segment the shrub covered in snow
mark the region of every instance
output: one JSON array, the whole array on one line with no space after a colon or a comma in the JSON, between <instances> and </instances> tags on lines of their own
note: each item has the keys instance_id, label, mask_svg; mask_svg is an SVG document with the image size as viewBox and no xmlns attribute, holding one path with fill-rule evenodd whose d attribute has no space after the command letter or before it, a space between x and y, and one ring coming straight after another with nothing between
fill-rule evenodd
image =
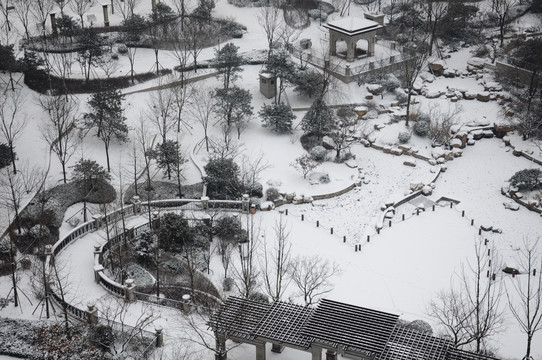
<instances>
[{"instance_id":1,"label":"shrub covered in snow","mask_svg":"<svg viewBox=\"0 0 542 360\"><path fill-rule=\"evenodd\" d=\"M117 52L120 54L126 54L128 53L128 49L126 45L124 44L120 44L117 49Z\"/></svg>"},{"instance_id":2,"label":"shrub covered in snow","mask_svg":"<svg viewBox=\"0 0 542 360\"><path fill-rule=\"evenodd\" d=\"M536 190L542 188L542 170L535 168L531 169L527 169L521 170L517 172L511 177L509 181L510 181L511 185L516 186L521 190Z\"/></svg>"},{"instance_id":3,"label":"shrub covered in snow","mask_svg":"<svg viewBox=\"0 0 542 360\"><path fill-rule=\"evenodd\" d=\"M279 192L276 188L271 187L266 190L266 199L269 201L273 201L277 200L281 196Z\"/></svg>"},{"instance_id":4,"label":"shrub covered in snow","mask_svg":"<svg viewBox=\"0 0 542 360\"><path fill-rule=\"evenodd\" d=\"M310 155L317 161L324 161L324 160L327 155L327 150L322 146L319 145L314 147L310 150Z\"/></svg>"},{"instance_id":5,"label":"shrub covered in snow","mask_svg":"<svg viewBox=\"0 0 542 360\"><path fill-rule=\"evenodd\" d=\"M241 232L241 223L238 217L230 216L225 216L220 218L213 223L213 230L215 234L223 240L229 241L233 240L239 236Z\"/></svg>"},{"instance_id":6,"label":"shrub covered in snow","mask_svg":"<svg viewBox=\"0 0 542 360\"><path fill-rule=\"evenodd\" d=\"M322 21L326 21L328 16L328 15L325 11L318 9L313 9L308 11L310 17L314 19L315 20L321 19Z\"/></svg>"},{"instance_id":7,"label":"shrub covered in snow","mask_svg":"<svg viewBox=\"0 0 542 360\"><path fill-rule=\"evenodd\" d=\"M282 104L276 104L268 105L264 104L262 108L259 112L259 114L262 119L263 126L271 128L274 132L283 133L291 132L293 120L296 118L289 106L285 104L281 103Z\"/></svg>"},{"instance_id":8,"label":"shrub covered in snow","mask_svg":"<svg viewBox=\"0 0 542 360\"><path fill-rule=\"evenodd\" d=\"M401 144L407 144L411 137L411 134L408 132L400 132L398 135L398 139Z\"/></svg>"},{"instance_id":9,"label":"shrub covered in snow","mask_svg":"<svg viewBox=\"0 0 542 360\"><path fill-rule=\"evenodd\" d=\"M254 183L246 185L246 192L252 197L259 197L257 198L263 197L263 186L262 184L258 182L254 182Z\"/></svg>"},{"instance_id":10,"label":"shrub covered in snow","mask_svg":"<svg viewBox=\"0 0 542 360\"><path fill-rule=\"evenodd\" d=\"M390 117L390 123L398 123L404 118L400 115L395 114L391 116Z\"/></svg>"},{"instance_id":11,"label":"shrub covered in snow","mask_svg":"<svg viewBox=\"0 0 542 360\"><path fill-rule=\"evenodd\" d=\"M419 117L415 123L414 124L413 128L416 135L423 137L427 136L430 130L430 122L423 119Z\"/></svg>"}]
</instances>

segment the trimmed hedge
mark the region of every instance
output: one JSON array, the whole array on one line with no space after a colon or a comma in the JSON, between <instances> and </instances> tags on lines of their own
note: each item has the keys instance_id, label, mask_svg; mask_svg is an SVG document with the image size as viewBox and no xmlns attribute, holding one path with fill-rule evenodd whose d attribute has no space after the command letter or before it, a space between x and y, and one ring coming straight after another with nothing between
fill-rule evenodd
<instances>
[{"instance_id":1,"label":"trimmed hedge","mask_svg":"<svg viewBox=\"0 0 542 360\"><path fill-rule=\"evenodd\" d=\"M43 70L37 70L33 71L29 71L25 73L24 82L30 89L42 94L50 94L51 91L57 94L69 93L74 94L94 93L102 90L106 88L124 88L132 86L131 78L129 75L104 79L91 79L87 82L83 79L62 79L53 75L49 75ZM169 68L160 71L160 76L153 72L134 75L135 83L141 83L172 72Z\"/></svg>"}]
</instances>

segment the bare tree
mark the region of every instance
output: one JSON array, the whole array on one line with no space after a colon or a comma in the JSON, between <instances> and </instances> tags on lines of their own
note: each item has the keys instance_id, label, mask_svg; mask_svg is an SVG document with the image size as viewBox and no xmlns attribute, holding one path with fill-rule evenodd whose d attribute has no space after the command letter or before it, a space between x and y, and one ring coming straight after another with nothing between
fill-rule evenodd
<instances>
[{"instance_id":1,"label":"bare tree","mask_svg":"<svg viewBox=\"0 0 542 360\"><path fill-rule=\"evenodd\" d=\"M277 34L284 25L282 11L279 6L278 1L270 1L267 5L260 8L257 15L259 25L262 27L265 33L268 44L268 60L271 53L277 38Z\"/></svg>"},{"instance_id":2,"label":"bare tree","mask_svg":"<svg viewBox=\"0 0 542 360\"><path fill-rule=\"evenodd\" d=\"M290 281L289 276L291 272L291 243L289 239L290 231L288 228L287 223L283 218L282 210L279 216L279 220L275 222L274 228L275 238L273 247L269 246L265 240L264 245L264 252L262 269L263 275L264 291L274 301L280 301L284 294Z\"/></svg>"},{"instance_id":3,"label":"bare tree","mask_svg":"<svg viewBox=\"0 0 542 360\"><path fill-rule=\"evenodd\" d=\"M227 360L227 352L241 345L241 343L227 342L222 332L231 327L231 331L235 325L228 322L222 315L222 307L213 313L213 309L204 308L200 311L198 306L192 313L185 317L186 325L182 327L184 332L181 337L182 339L198 345L198 347L202 347L212 352L215 360Z\"/></svg>"},{"instance_id":4,"label":"bare tree","mask_svg":"<svg viewBox=\"0 0 542 360\"><path fill-rule=\"evenodd\" d=\"M73 12L78 15L80 19L81 27L84 28L84 17L85 13L89 11L92 5L92 3L87 0L71 0L70 5L70 7Z\"/></svg>"},{"instance_id":5,"label":"bare tree","mask_svg":"<svg viewBox=\"0 0 542 360\"><path fill-rule=\"evenodd\" d=\"M209 151L209 143L208 130L210 123L210 121L214 114L213 110L214 100L214 91L207 88L195 88L192 97L192 101L189 102L189 112L201 125L203 129L204 133L204 139L207 151Z\"/></svg>"},{"instance_id":6,"label":"bare tree","mask_svg":"<svg viewBox=\"0 0 542 360\"><path fill-rule=\"evenodd\" d=\"M149 116L152 120L162 139L162 143L166 143L168 134L176 125L176 109L175 94L168 89L160 89L150 94L148 105L149 109Z\"/></svg>"},{"instance_id":7,"label":"bare tree","mask_svg":"<svg viewBox=\"0 0 542 360\"><path fill-rule=\"evenodd\" d=\"M539 250L538 241L531 241L524 239L523 247L519 250L517 261L522 274L508 281L511 286L506 289L509 307L514 317L521 328L522 332L526 334L526 346L524 360L532 360L531 351L532 340L534 336L542 327L542 257Z\"/></svg>"},{"instance_id":8,"label":"bare tree","mask_svg":"<svg viewBox=\"0 0 542 360\"><path fill-rule=\"evenodd\" d=\"M190 84L184 84L184 78L181 72L180 79L181 77L181 85L174 86L169 89L173 97L176 121L177 126L176 130L179 134L181 131L181 125L185 127L189 132L192 128L190 121L182 117L185 110L185 106L189 101L193 94L193 86Z\"/></svg>"},{"instance_id":9,"label":"bare tree","mask_svg":"<svg viewBox=\"0 0 542 360\"><path fill-rule=\"evenodd\" d=\"M435 298L430 303L428 311L429 315L437 320L440 325L444 328L445 334L451 338L451 340L455 347L459 347L468 344L470 341L470 337L466 329L468 317L470 316L470 311L466 308L462 293L458 290L451 286L450 290L438 292Z\"/></svg>"},{"instance_id":10,"label":"bare tree","mask_svg":"<svg viewBox=\"0 0 542 360\"><path fill-rule=\"evenodd\" d=\"M211 37L215 30L211 27L203 23L203 21L192 18L184 24L184 40L191 56L192 56L194 67L194 72L197 72L197 60L200 54L204 47L206 37L201 35L204 34Z\"/></svg>"},{"instance_id":11,"label":"bare tree","mask_svg":"<svg viewBox=\"0 0 542 360\"><path fill-rule=\"evenodd\" d=\"M173 4L177 10L177 11L181 17L180 26L181 24L181 31L184 31L184 26L185 18L187 15L187 11L191 6L191 0L173 0Z\"/></svg>"},{"instance_id":12,"label":"bare tree","mask_svg":"<svg viewBox=\"0 0 542 360\"><path fill-rule=\"evenodd\" d=\"M253 215L247 215L246 224L247 238L240 241L239 248L239 262L235 264L232 269L235 281L235 285L243 298L249 298L254 293L257 288L257 280L260 272L256 266L256 257L260 245L261 229L261 225L255 225L254 222Z\"/></svg>"},{"instance_id":13,"label":"bare tree","mask_svg":"<svg viewBox=\"0 0 542 360\"><path fill-rule=\"evenodd\" d=\"M31 9L33 4L33 0L19 0L12 3L17 17L23 26L25 33L26 39L30 40L30 21Z\"/></svg>"},{"instance_id":14,"label":"bare tree","mask_svg":"<svg viewBox=\"0 0 542 360\"><path fill-rule=\"evenodd\" d=\"M63 182L67 183L66 165L75 151L78 143L78 139L76 135L76 129L78 121L77 115L78 111L78 104L75 98L68 96L59 95L57 96L42 96L39 100L40 105L47 115L47 120L42 127L42 135L50 147L51 151L55 153L61 164L63 173Z\"/></svg>"},{"instance_id":15,"label":"bare tree","mask_svg":"<svg viewBox=\"0 0 542 360\"><path fill-rule=\"evenodd\" d=\"M429 46L429 56L432 56L433 47L436 40L436 35L441 21L446 15L448 11L449 4L448 2L432 0L425 0L423 4L425 8L425 12L427 17L427 23L428 31L430 35Z\"/></svg>"},{"instance_id":16,"label":"bare tree","mask_svg":"<svg viewBox=\"0 0 542 360\"><path fill-rule=\"evenodd\" d=\"M138 125L136 129L136 134L135 139L139 149L138 149L143 158L144 162L144 172L146 179L147 184L145 188L149 193L152 189L152 177L151 173L152 149L154 148L155 138L150 135L147 130L146 121L145 117L140 117ZM134 178L137 172L135 168L136 166L137 152L134 146ZM151 217L149 213L149 221L151 221Z\"/></svg>"},{"instance_id":17,"label":"bare tree","mask_svg":"<svg viewBox=\"0 0 542 360\"><path fill-rule=\"evenodd\" d=\"M467 331L476 344L476 352L483 352L483 343L486 339L502 330L504 318L501 304L501 300L503 293L502 284L493 279L493 275L500 271L500 267L499 260L495 253L494 249L484 247L482 240L480 238L475 244L475 260L473 264L468 264L468 269L466 266L462 275L463 286L465 293L465 298L471 312L467 322Z\"/></svg>"},{"instance_id":18,"label":"bare tree","mask_svg":"<svg viewBox=\"0 0 542 360\"><path fill-rule=\"evenodd\" d=\"M403 86L407 92L406 119L405 125L409 127L411 98L415 81L422 70L426 65L429 54L428 47L424 39L416 43L410 42L401 47L400 49L402 60L401 67L401 71Z\"/></svg>"},{"instance_id":19,"label":"bare tree","mask_svg":"<svg viewBox=\"0 0 542 360\"><path fill-rule=\"evenodd\" d=\"M21 225L20 212L24 199L31 197L32 192L37 188L41 180L41 175L36 169L26 166L16 174L8 167L2 172L4 172L0 178L0 197L1 203L9 213L14 214L18 232L21 233Z\"/></svg>"},{"instance_id":20,"label":"bare tree","mask_svg":"<svg viewBox=\"0 0 542 360\"><path fill-rule=\"evenodd\" d=\"M130 303L116 297L107 297L99 302L97 306L100 310L101 314L105 321L105 325L119 331L119 335L115 337L115 341L107 344L101 343L101 347L106 348L108 353L114 357L118 357L129 352L134 341L140 342L143 340L143 331L153 323L158 317L152 306L145 305L139 309L139 313L130 307Z\"/></svg>"},{"instance_id":21,"label":"bare tree","mask_svg":"<svg viewBox=\"0 0 542 360\"><path fill-rule=\"evenodd\" d=\"M309 257L298 257L293 260L291 267L291 279L298 288L304 299L305 305L309 306L313 304L324 295L328 293L333 289L333 285L330 280L341 273L339 265L335 263L331 263L328 259L323 259L316 255Z\"/></svg>"},{"instance_id":22,"label":"bare tree","mask_svg":"<svg viewBox=\"0 0 542 360\"><path fill-rule=\"evenodd\" d=\"M121 15L123 18L125 20L135 15L135 10L139 5L141 2L141 0L114 0L114 4L116 8L120 11Z\"/></svg>"},{"instance_id":23,"label":"bare tree","mask_svg":"<svg viewBox=\"0 0 542 360\"><path fill-rule=\"evenodd\" d=\"M262 153L257 153L250 156L246 155L243 155L241 161L241 168L240 172L241 176L241 181L247 188L251 188L260 180L260 176L262 172L272 167L272 165L265 159L265 155Z\"/></svg>"},{"instance_id":24,"label":"bare tree","mask_svg":"<svg viewBox=\"0 0 542 360\"><path fill-rule=\"evenodd\" d=\"M449 106L447 110L443 110L436 104L431 104L429 107L430 126L428 135L430 136L432 146L436 147L449 144L453 136L452 131L455 126L459 123L458 116L463 110L461 106L457 105L453 106Z\"/></svg>"},{"instance_id":25,"label":"bare tree","mask_svg":"<svg viewBox=\"0 0 542 360\"><path fill-rule=\"evenodd\" d=\"M352 135L356 132L358 123L356 115L351 108L342 108L337 110L336 124L330 135L333 140L335 144L336 156L336 160L340 160L342 150L349 150L354 141Z\"/></svg>"},{"instance_id":26,"label":"bare tree","mask_svg":"<svg viewBox=\"0 0 542 360\"><path fill-rule=\"evenodd\" d=\"M49 15L52 11L54 7L55 3L53 0L36 0L31 2L31 10L30 10L32 14L36 20L42 27L43 37L46 33L46 22Z\"/></svg>"},{"instance_id":27,"label":"bare tree","mask_svg":"<svg viewBox=\"0 0 542 360\"><path fill-rule=\"evenodd\" d=\"M294 168L302 173L304 179L306 179L307 175L312 171L317 168L320 164L315 160L314 160L312 156L308 154L305 154L295 159L295 161L290 163L290 166L294 167Z\"/></svg>"},{"instance_id":28,"label":"bare tree","mask_svg":"<svg viewBox=\"0 0 542 360\"><path fill-rule=\"evenodd\" d=\"M14 174L17 174L16 160L15 155L15 143L21 135L23 130L26 125L26 118L25 114L20 114L25 101L25 98L21 92L21 90L16 90L6 93L4 96L0 97L0 133L9 147L11 160Z\"/></svg>"},{"instance_id":29,"label":"bare tree","mask_svg":"<svg viewBox=\"0 0 542 360\"><path fill-rule=\"evenodd\" d=\"M510 19L510 11L512 7L516 4L516 0L494 0L492 6L493 12L496 16L498 28L499 28L499 32L500 46L503 47L504 45L504 40L505 28Z\"/></svg>"}]
</instances>

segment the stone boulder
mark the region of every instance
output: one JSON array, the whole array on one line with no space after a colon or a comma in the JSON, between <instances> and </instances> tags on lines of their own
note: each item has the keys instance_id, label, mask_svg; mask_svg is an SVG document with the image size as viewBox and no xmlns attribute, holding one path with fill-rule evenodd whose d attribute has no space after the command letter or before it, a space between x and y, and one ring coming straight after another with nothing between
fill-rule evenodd
<instances>
[{"instance_id":1,"label":"stone boulder","mask_svg":"<svg viewBox=\"0 0 542 360\"><path fill-rule=\"evenodd\" d=\"M429 60L428 65L430 72L436 76L442 76L444 72L445 68L444 65L444 61L436 59L433 59Z\"/></svg>"},{"instance_id":2,"label":"stone boulder","mask_svg":"<svg viewBox=\"0 0 542 360\"><path fill-rule=\"evenodd\" d=\"M455 70L451 69L445 69L443 73L443 76L447 78L455 78L456 76L456 74Z\"/></svg>"},{"instance_id":3,"label":"stone boulder","mask_svg":"<svg viewBox=\"0 0 542 360\"><path fill-rule=\"evenodd\" d=\"M368 84L367 87L368 92L369 92L373 95L379 95L382 93L383 89L382 85L376 84Z\"/></svg>"},{"instance_id":4,"label":"stone boulder","mask_svg":"<svg viewBox=\"0 0 542 360\"><path fill-rule=\"evenodd\" d=\"M331 150L335 149L336 145L334 141L331 137L327 136L324 136L322 140L322 146L327 150Z\"/></svg>"},{"instance_id":5,"label":"stone boulder","mask_svg":"<svg viewBox=\"0 0 542 360\"><path fill-rule=\"evenodd\" d=\"M420 79L416 79L413 85L413 90L414 90L419 93L422 91L423 87L423 83Z\"/></svg>"},{"instance_id":6,"label":"stone boulder","mask_svg":"<svg viewBox=\"0 0 542 360\"><path fill-rule=\"evenodd\" d=\"M433 99L438 98L444 94L440 91L438 90L434 90L426 93L425 97L429 99Z\"/></svg>"},{"instance_id":7,"label":"stone boulder","mask_svg":"<svg viewBox=\"0 0 542 360\"><path fill-rule=\"evenodd\" d=\"M485 91L484 92L480 92L476 95L476 99L479 101L484 102L489 102L490 98L490 93Z\"/></svg>"},{"instance_id":8,"label":"stone boulder","mask_svg":"<svg viewBox=\"0 0 542 360\"><path fill-rule=\"evenodd\" d=\"M477 95L476 93L468 91L467 90L464 94L464 99L468 100L472 100L476 99Z\"/></svg>"},{"instance_id":9,"label":"stone boulder","mask_svg":"<svg viewBox=\"0 0 542 360\"><path fill-rule=\"evenodd\" d=\"M484 67L485 60L481 58L475 57L473 57L467 60L467 64L477 69L483 69Z\"/></svg>"},{"instance_id":10,"label":"stone boulder","mask_svg":"<svg viewBox=\"0 0 542 360\"><path fill-rule=\"evenodd\" d=\"M364 106L358 106L354 108L355 113L359 116L357 117L360 118L368 113L369 110L368 107Z\"/></svg>"},{"instance_id":11,"label":"stone boulder","mask_svg":"<svg viewBox=\"0 0 542 360\"><path fill-rule=\"evenodd\" d=\"M487 91L493 91L498 92L502 91L502 87L499 83L495 82L488 82L484 84L484 90Z\"/></svg>"},{"instance_id":12,"label":"stone boulder","mask_svg":"<svg viewBox=\"0 0 542 360\"><path fill-rule=\"evenodd\" d=\"M422 71L419 76L422 80L426 82L431 83L435 80L435 76L432 74L426 71Z\"/></svg>"},{"instance_id":13,"label":"stone boulder","mask_svg":"<svg viewBox=\"0 0 542 360\"><path fill-rule=\"evenodd\" d=\"M513 202L504 202L503 204L506 209L514 211L518 211L520 207L517 203Z\"/></svg>"}]
</instances>

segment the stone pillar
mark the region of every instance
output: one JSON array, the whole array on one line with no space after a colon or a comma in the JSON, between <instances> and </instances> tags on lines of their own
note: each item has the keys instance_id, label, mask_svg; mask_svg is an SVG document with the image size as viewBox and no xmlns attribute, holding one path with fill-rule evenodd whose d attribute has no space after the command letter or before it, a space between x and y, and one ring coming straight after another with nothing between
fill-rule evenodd
<instances>
[{"instance_id":1,"label":"stone pillar","mask_svg":"<svg viewBox=\"0 0 542 360\"><path fill-rule=\"evenodd\" d=\"M153 12L156 11L156 0L151 0L151 9Z\"/></svg>"},{"instance_id":2,"label":"stone pillar","mask_svg":"<svg viewBox=\"0 0 542 360\"><path fill-rule=\"evenodd\" d=\"M346 65L345 70L345 76L350 76L351 74L351 72L350 65Z\"/></svg>"},{"instance_id":3,"label":"stone pillar","mask_svg":"<svg viewBox=\"0 0 542 360\"><path fill-rule=\"evenodd\" d=\"M108 10L108 4L103 4L102 6L103 10L104 24L105 27L109 27L109 23Z\"/></svg>"},{"instance_id":4,"label":"stone pillar","mask_svg":"<svg viewBox=\"0 0 542 360\"><path fill-rule=\"evenodd\" d=\"M326 360L337 360L337 352L332 350L327 350L326 353Z\"/></svg>"},{"instance_id":5,"label":"stone pillar","mask_svg":"<svg viewBox=\"0 0 542 360\"><path fill-rule=\"evenodd\" d=\"M132 279L126 279L125 282L124 286L125 290L125 301L128 302L133 302L136 300L135 295L135 287L134 280Z\"/></svg>"},{"instance_id":6,"label":"stone pillar","mask_svg":"<svg viewBox=\"0 0 542 360\"><path fill-rule=\"evenodd\" d=\"M393 56L390 56L390 64L396 63L395 62L395 56L391 55Z\"/></svg>"},{"instance_id":7,"label":"stone pillar","mask_svg":"<svg viewBox=\"0 0 542 360\"><path fill-rule=\"evenodd\" d=\"M273 343L272 346L271 351L277 353L282 353L284 349L284 345L283 347L282 345Z\"/></svg>"},{"instance_id":8,"label":"stone pillar","mask_svg":"<svg viewBox=\"0 0 542 360\"><path fill-rule=\"evenodd\" d=\"M182 297L182 302L183 314L185 315L189 315L191 311L191 298L189 294L184 294Z\"/></svg>"},{"instance_id":9,"label":"stone pillar","mask_svg":"<svg viewBox=\"0 0 542 360\"><path fill-rule=\"evenodd\" d=\"M110 3L111 7L111 14L114 14L114 0L111 0L111 5Z\"/></svg>"},{"instance_id":10,"label":"stone pillar","mask_svg":"<svg viewBox=\"0 0 542 360\"><path fill-rule=\"evenodd\" d=\"M250 198L248 194L244 194L242 198L242 211L246 213L248 213L250 210Z\"/></svg>"},{"instance_id":11,"label":"stone pillar","mask_svg":"<svg viewBox=\"0 0 542 360\"><path fill-rule=\"evenodd\" d=\"M256 360L266 360L266 343L264 342L261 344L257 344L256 347Z\"/></svg>"},{"instance_id":12,"label":"stone pillar","mask_svg":"<svg viewBox=\"0 0 542 360\"><path fill-rule=\"evenodd\" d=\"M55 15L55 13L51 13L50 16L52 31L52 33L56 35L57 33L57 25Z\"/></svg>"},{"instance_id":13,"label":"stone pillar","mask_svg":"<svg viewBox=\"0 0 542 360\"><path fill-rule=\"evenodd\" d=\"M139 196L134 196L131 201L133 208L134 214L140 214L141 212L141 202Z\"/></svg>"},{"instance_id":14,"label":"stone pillar","mask_svg":"<svg viewBox=\"0 0 542 360\"><path fill-rule=\"evenodd\" d=\"M90 301L87 304L87 310L86 314L87 316L87 320L88 324L97 324L98 320L97 312L97 308L95 306L94 302Z\"/></svg>"},{"instance_id":15,"label":"stone pillar","mask_svg":"<svg viewBox=\"0 0 542 360\"><path fill-rule=\"evenodd\" d=\"M163 334L163 330L162 326L158 325L156 325L154 326L155 330L156 342L156 347L162 347L164 344Z\"/></svg>"},{"instance_id":16,"label":"stone pillar","mask_svg":"<svg viewBox=\"0 0 542 360\"><path fill-rule=\"evenodd\" d=\"M94 267L94 271L95 281L96 283L100 283L100 274L104 269L105 268L101 265L95 265Z\"/></svg>"},{"instance_id":17,"label":"stone pillar","mask_svg":"<svg viewBox=\"0 0 542 360\"><path fill-rule=\"evenodd\" d=\"M314 343L311 347L312 360L321 360L322 358L322 348L314 345Z\"/></svg>"},{"instance_id":18,"label":"stone pillar","mask_svg":"<svg viewBox=\"0 0 542 360\"><path fill-rule=\"evenodd\" d=\"M391 50L395 50L396 48L396 43L395 41L391 41L390 44L390 48Z\"/></svg>"},{"instance_id":19,"label":"stone pillar","mask_svg":"<svg viewBox=\"0 0 542 360\"><path fill-rule=\"evenodd\" d=\"M202 196L201 199L201 203L203 210L208 210L209 208L209 197L207 196Z\"/></svg>"},{"instance_id":20,"label":"stone pillar","mask_svg":"<svg viewBox=\"0 0 542 360\"><path fill-rule=\"evenodd\" d=\"M103 260L103 255L101 247L101 245L94 245L94 252L95 265L100 264L102 264Z\"/></svg>"},{"instance_id":21,"label":"stone pillar","mask_svg":"<svg viewBox=\"0 0 542 360\"><path fill-rule=\"evenodd\" d=\"M126 226L126 239L131 240L133 240L135 236L134 233L135 235L134 227L130 225L131 226Z\"/></svg>"},{"instance_id":22,"label":"stone pillar","mask_svg":"<svg viewBox=\"0 0 542 360\"><path fill-rule=\"evenodd\" d=\"M102 224L102 220L103 216L102 214L96 214L92 216L95 226L95 227L93 228L98 229L100 228Z\"/></svg>"},{"instance_id":23,"label":"stone pillar","mask_svg":"<svg viewBox=\"0 0 542 360\"><path fill-rule=\"evenodd\" d=\"M375 64L374 61L370 61L369 64L369 69L371 69L371 70L375 68Z\"/></svg>"}]
</instances>

